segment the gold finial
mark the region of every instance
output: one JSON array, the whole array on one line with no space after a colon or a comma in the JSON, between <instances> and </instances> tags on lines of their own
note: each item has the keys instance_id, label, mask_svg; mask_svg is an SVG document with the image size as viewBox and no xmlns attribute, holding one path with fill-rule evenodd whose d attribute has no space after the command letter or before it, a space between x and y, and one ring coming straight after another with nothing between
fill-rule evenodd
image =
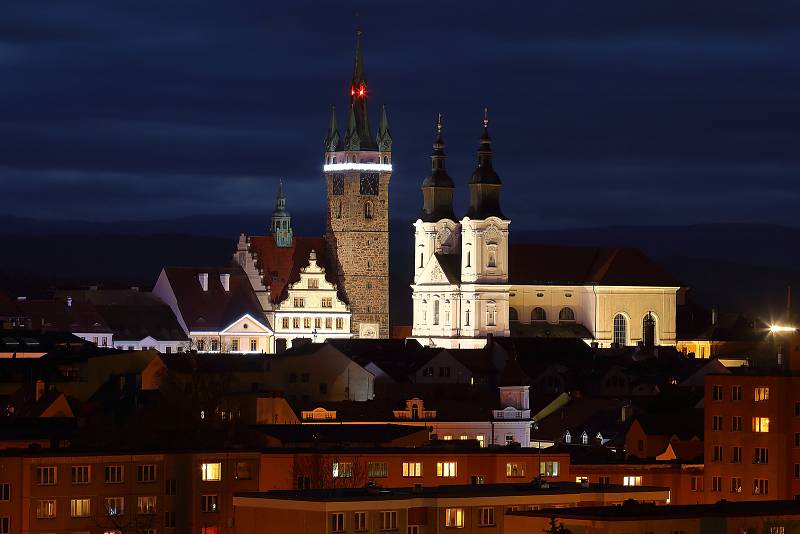
<instances>
[{"instance_id":1,"label":"gold finial","mask_svg":"<svg viewBox=\"0 0 800 534\"><path fill-rule=\"evenodd\" d=\"M485 107L484 110L484 116L483 123L485 128L488 128L489 119L488 118L488 107Z\"/></svg>"}]
</instances>

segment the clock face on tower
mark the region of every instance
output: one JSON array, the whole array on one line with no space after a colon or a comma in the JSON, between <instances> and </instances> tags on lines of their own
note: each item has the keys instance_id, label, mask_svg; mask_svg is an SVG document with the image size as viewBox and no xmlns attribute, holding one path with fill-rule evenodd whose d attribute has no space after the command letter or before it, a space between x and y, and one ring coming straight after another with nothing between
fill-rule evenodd
<instances>
[{"instance_id":1,"label":"clock face on tower","mask_svg":"<svg viewBox=\"0 0 800 534\"><path fill-rule=\"evenodd\" d=\"M370 195L377 196L379 187L379 177L378 173L373 173L365 172L360 174L360 195Z\"/></svg>"}]
</instances>

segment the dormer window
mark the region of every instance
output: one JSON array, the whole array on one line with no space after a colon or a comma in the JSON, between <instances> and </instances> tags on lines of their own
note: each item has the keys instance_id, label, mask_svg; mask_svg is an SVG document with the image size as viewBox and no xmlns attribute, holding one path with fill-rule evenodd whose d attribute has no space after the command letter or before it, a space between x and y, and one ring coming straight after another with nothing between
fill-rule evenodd
<instances>
[{"instance_id":1,"label":"dormer window","mask_svg":"<svg viewBox=\"0 0 800 534\"><path fill-rule=\"evenodd\" d=\"M585 431L584 431L581 436L581 441L583 445L588 445L589 440L588 435Z\"/></svg>"},{"instance_id":2,"label":"dormer window","mask_svg":"<svg viewBox=\"0 0 800 534\"><path fill-rule=\"evenodd\" d=\"M564 442L568 444L570 444L572 439L571 434L569 431L567 431L564 436Z\"/></svg>"}]
</instances>

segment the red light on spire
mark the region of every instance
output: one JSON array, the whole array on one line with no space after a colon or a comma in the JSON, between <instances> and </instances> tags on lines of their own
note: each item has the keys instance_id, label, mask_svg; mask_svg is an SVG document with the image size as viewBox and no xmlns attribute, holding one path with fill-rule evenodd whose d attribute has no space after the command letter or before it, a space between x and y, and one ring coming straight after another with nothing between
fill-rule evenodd
<instances>
[{"instance_id":1,"label":"red light on spire","mask_svg":"<svg viewBox=\"0 0 800 534\"><path fill-rule=\"evenodd\" d=\"M355 96L355 89L352 85L351 88L351 96Z\"/></svg>"}]
</instances>

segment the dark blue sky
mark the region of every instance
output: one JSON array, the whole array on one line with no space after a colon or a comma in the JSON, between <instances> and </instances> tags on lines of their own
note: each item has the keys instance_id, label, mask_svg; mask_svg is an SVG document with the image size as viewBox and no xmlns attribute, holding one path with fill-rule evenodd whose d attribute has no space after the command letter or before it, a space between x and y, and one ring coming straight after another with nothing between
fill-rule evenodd
<instances>
[{"instance_id":1,"label":"dark blue sky","mask_svg":"<svg viewBox=\"0 0 800 534\"><path fill-rule=\"evenodd\" d=\"M290 209L296 214L322 213L322 144L331 103L345 109L357 11L364 30L363 47L375 127L378 105L387 104L395 146L391 217L413 220L420 206L419 184L427 173L436 112L444 113L449 169L459 188L457 213L464 213L466 181L474 165L483 107L489 105L496 167L504 183L504 208L518 227L547 228L617 224L673 224L734 221L795 224L800 193L800 5L796 2L633 0L629 1L467 2L295 2L195 0L7 0L0 5L0 183L5 214L93 220L152 219L209 213L270 212L278 176L285 180Z\"/></svg>"}]
</instances>

